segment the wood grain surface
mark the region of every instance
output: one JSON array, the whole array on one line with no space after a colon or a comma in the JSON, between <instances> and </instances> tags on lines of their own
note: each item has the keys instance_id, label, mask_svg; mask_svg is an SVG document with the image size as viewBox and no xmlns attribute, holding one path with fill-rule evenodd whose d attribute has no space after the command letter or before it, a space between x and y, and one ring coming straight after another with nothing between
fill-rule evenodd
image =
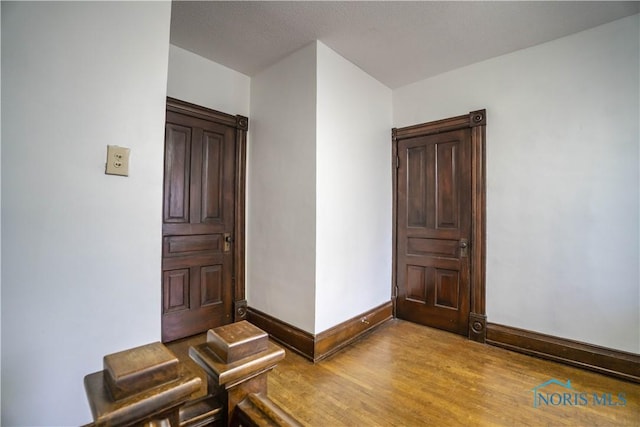
<instances>
[{"instance_id":1,"label":"wood grain surface","mask_svg":"<svg viewBox=\"0 0 640 427\"><path fill-rule=\"evenodd\" d=\"M268 394L272 400L307 426L494 426L640 426L640 385L588 371L478 343L460 336L400 320L395 319L387 322L371 333L321 362L315 364L288 350L284 360L268 375ZM588 405L534 405L533 389L551 379L571 383L571 391L554 384L539 390L548 394L585 393ZM594 404L593 393L611 398L609 404L620 403L618 393L624 393L625 405ZM204 335L191 341L205 341ZM179 351L171 349L180 357Z\"/></svg>"}]
</instances>

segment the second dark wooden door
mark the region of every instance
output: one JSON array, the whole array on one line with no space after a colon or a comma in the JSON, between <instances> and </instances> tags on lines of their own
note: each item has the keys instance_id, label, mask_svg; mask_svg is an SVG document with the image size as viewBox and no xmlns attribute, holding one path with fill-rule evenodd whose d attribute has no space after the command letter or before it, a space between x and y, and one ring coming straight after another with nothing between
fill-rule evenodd
<instances>
[{"instance_id":1,"label":"second dark wooden door","mask_svg":"<svg viewBox=\"0 0 640 427\"><path fill-rule=\"evenodd\" d=\"M233 253L232 249L234 225L235 128L184 114L167 111L165 138L162 283L163 289L162 338L164 342L199 333L231 322L233 311Z\"/></svg>"},{"instance_id":2,"label":"second dark wooden door","mask_svg":"<svg viewBox=\"0 0 640 427\"><path fill-rule=\"evenodd\" d=\"M471 171L470 128L405 139L398 141L397 205L397 317L464 335L468 333L470 290L470 269L469 254L471 215Z\"/></svg>"}]
</instances>

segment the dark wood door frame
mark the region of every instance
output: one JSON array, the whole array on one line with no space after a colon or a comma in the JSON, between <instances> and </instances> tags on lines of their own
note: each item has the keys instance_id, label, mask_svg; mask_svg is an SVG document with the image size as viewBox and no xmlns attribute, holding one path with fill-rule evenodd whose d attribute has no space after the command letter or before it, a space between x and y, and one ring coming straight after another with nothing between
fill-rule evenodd
<instances>
[{"instance_id":1,"label":"dark wood door frame","mask_svg":"<svg viewBox=\"0 0 640 427\"><path fill-rule=\"evenodd\" d=\"M486 337L485 271L486 243L486 174L485 170L486 110L477 110L461 116L400 128L392 128L392 157L394 165L393 172L393 247L392 295L395 316L395 305L398 293L397 276L397 240L398 161L398 142L404 139L434 134L466 128L471 128L471 162L472 170L471 209L472 213L471 226L470 257L471 264L470 283L469 338L479 342L484 342Z\"/></svg>"},{"instance_id":2,"label":"dark wood door frame","mask_svg":"<svg viewBox=\"0 0 640 427\"><path fill-rule=\"evenodd\" d=\"M235 172L235 190L233 260L233 287L234 321L246 320L247 304L245 290L245 208L246 186L246 143L248 127L248 118L241 115L232 115L168 97L165 110L192 116L236 128Z\"/></svg>"}]
</instances>

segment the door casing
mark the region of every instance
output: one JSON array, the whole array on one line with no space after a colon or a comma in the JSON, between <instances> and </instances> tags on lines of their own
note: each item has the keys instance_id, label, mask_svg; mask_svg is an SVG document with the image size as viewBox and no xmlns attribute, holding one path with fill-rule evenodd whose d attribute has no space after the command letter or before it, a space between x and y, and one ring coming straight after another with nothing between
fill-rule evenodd
<instances>
[{"instance_id":1,"label":"door casing","mask_svg":"<svg viewBox=\"0 0 640 427\"><path fill-rule=\"evenodd\" d=\"M166 103L166 112L173 112L198 118L235 128L235 146L234 161L235 165L234 188L235 197L234 204L234 225L232 251L233 263L232 273L233 307L233 321L235 322L246 319L247 309L245 286L245 213L246 185L246 145L248 126L248 118L241 115L232 115L172 98L167 96Z\"/></svg>"},{"instance_id":2,"label":"door casing","mask_svg":"<svg viewBox=\"0 0 640 427\"><path fill-rule=\"evenodd\" d=\"M466 128L471 128L471 238L469 243L470 271L469 339L480 342L485 342L486 336L486 309L485 286L486 244L486 138L486 109L469 112L469 114L454 117L405 127L392 129L393 193L393 235L392 298L394 305L394 316L398 292L397 275L397 234L398 168L399 161L398 144L400 140Z\"/></svg>"}]
</instances>

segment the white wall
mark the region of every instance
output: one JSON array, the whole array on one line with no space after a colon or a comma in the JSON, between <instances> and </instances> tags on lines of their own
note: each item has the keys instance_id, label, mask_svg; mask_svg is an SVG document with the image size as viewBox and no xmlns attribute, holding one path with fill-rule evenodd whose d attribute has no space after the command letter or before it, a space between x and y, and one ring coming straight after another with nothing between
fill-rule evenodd
<instances>
[{"instance_id":1,"label":"white wall","mask_svg":"<svg viewBox=\"0 0 640 427\"><path fill-rule=\"evenodd\" d=\"M311 333L318 333L390 300L391 258L391 174L390 165L391 91L321 43L316 42L298 51L251 79L251 139L248 152L247 265L247 293L250 306Z\"/></svg>"},{"instance_id":2,"label":"white wall","mask_svg":"<svg viewBox=\"0 0 640 427\"><path fill-rule=\"evenodd\" d=\"M2 360L2 423L7 426L80 425L92 420L83 385L83 376L101 369L103 355L160 339L161 219L163 159L163 135L169 41L170 2L62 3L2 2L2 10ZM104 175L107 144L123 145L132 149L129 178Z\"/></svg>"},{"instance_id":3,"label":"white wall","mask_svg":"<svg viewBox=\"0 0 640 427\"><path fill-rule=\"evenodd\" d=\"M251 85L250 142L248 147L247 184L247 298L250 306L306 331L314 332L316 231L315 223L316 209L316 114L316 48L315 43L294 53L252 78Z\"/></svg>"},{"instance_id":4,"label":"white wall","mask_svg":"<svg viewBox=\"0 0 640 427\"><path fill-rule=\"evenodd\" d=\"M489 321L632 352L640 353L639 200L639 19L636 15L558 40L480 63L397 89L393 94L394 126L404 126L459 115L480 108L487 108L487 313Z\"/></svg>"},{"instance_id":5,"label":"white wall","mask_svg":"<svg viewBox=\"0 0 640 427\"><path fill-rule=\"evenodd\" d=\"M250 78L247 76L188 51L170 44L169 53L169 64L167 88L167 95L171 97L230 114L239 114L247 116L249 112L249 104Z\"/></svg>"},{"instance_id":6,"label":"white wall","mask_svg":"<svg viewBox=\"0 0 640 427\"><path fill-rule=\"evenodd\" d=\"M317 80L317 159L316 176L317 183L316 218L316 317L315 331L320 332L389 301L391 293L391 239L392 217L391 154L390 131L391 127L391 90L318 41Z\"/></svg>"}]
</instances>

